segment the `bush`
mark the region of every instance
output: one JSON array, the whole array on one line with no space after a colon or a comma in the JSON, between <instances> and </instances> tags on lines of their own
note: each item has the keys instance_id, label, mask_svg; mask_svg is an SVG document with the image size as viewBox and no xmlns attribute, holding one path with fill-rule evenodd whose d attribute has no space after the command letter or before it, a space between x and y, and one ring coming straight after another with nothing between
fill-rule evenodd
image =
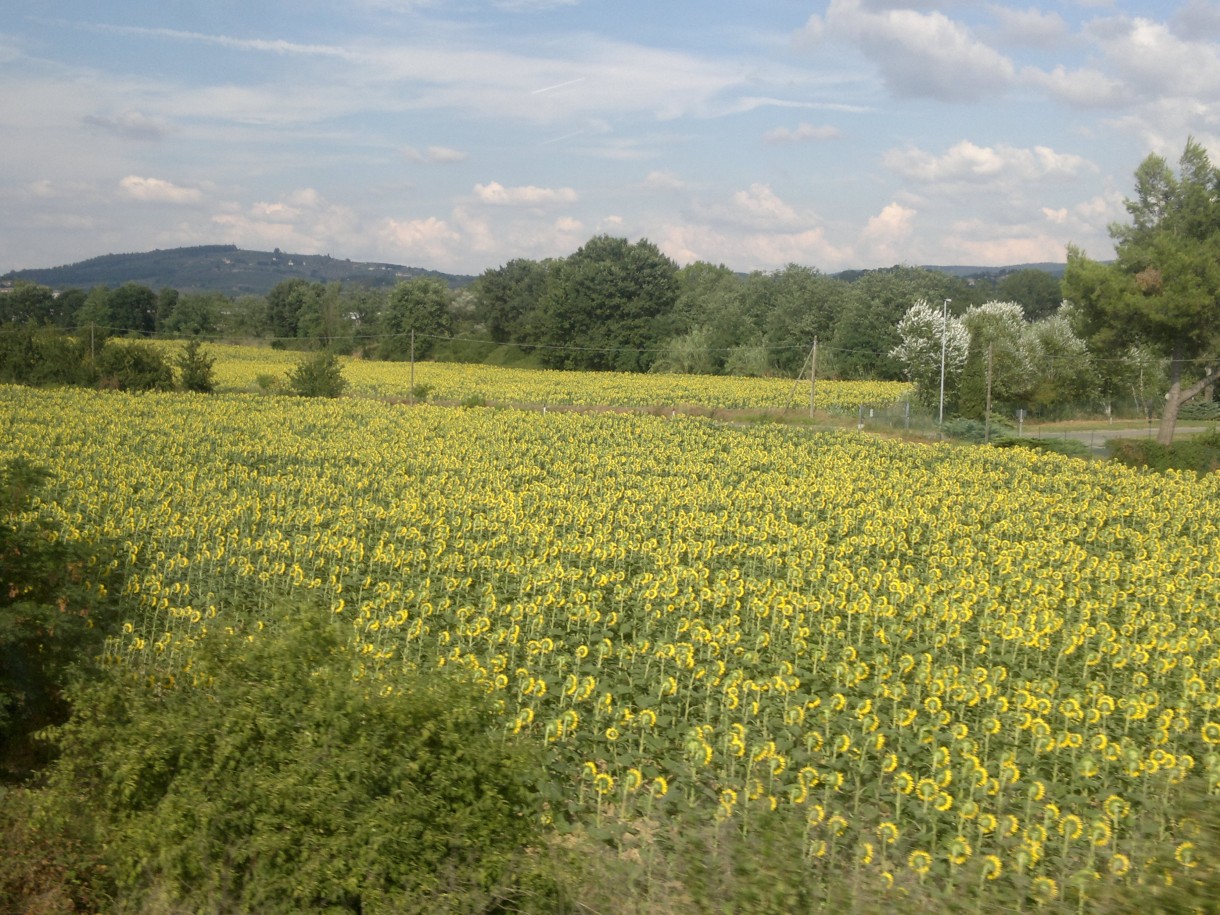
<instances>
[{"instance_id":1,"label":"bush","mask_svg":"<svg viewBox=\"0 0 1220 915\"><path fill-rule=\"evenodd\" d=\"M1071 438L1055 438L1017 437L1005 436L992 442L997 447L1025 448L1033 450L1060 454L1073 457L1086 458L1091 456L1089 448L1082 441Z\"/></svg>"},{"instance_id":2,"label":"bush","mask_svg":"<svg viewBox=\"0 0 1220 915\"><path fill-rule=\"evenodd\" d=\"M333 353L323 351L301 360L289 375L288 380L289 387L296 395L311 397L337 397L343 394L348 386L337 358Z\"/></svg>"},{"instance_id":3,"label":"bush","mask_svg":"<svg viewBox=\"0 0 1220 915\"><path fill-rule=\"evenodd\" d=\"M113 602L105 585L111 567L97 558L96 551L83 544L58 539L58 532L39 518L22 521L50 474L19 458L0 465L0 749L0 777L18 780L45 762L45 748L32 738L39 729L65 720L69 711L62 692L72 669L88 665L100 647L111 619Z\"/></svg>"},{"instance_id":4,"label":"bush","mask_svg":"<svg viewBox=\"0 0 1220 915\"><path fill-rule=\"evenodd\" d=\"M1220 430L1214 429L1174 443L1167 447L1149 439L1112 439L1107 442L1109 456L1120 463L1137 468L1147 468L1162 472L1167 470L1194 471L1200 475L1220 470Z\"/></svg>"},{"instance_id":5,"label":"bush","mask_svg":"<svg viewBox=\"0 0 1220 915\"><path fill-rule=\"evenodd\" d=\"M324 609L292 612L260 634L211 632L194 647L189 674L118 672L104 681L84 686L75 697L79 713L57 733L62 753L49 781L49 825L83 807L93 809L92 840L104 849L111 892L126 910L145 910L154 902L171 910L284 912L338 910L365 912L484 911L512 895L540 821L535 805L543 764L536 752L504 736L504 722L486 692L460 672L406 673L392 682L361 679L360 658L346 647L346 634Z\"/></svg>"},{"instance_id":6,"label":"bush","mask_svg":"<svg viewBox=\"0 0 1220 915\"><path fill-rule=\"evenodd\" d=\"M983 443L987 436L987 425L983 420L979 420L960 417L954 417L946 420L941 427L944 436L958 440L974 443ZM1014 428L1008 423L993 415L990 424L990 437L993 442L1011 433Z\"/></svg>"},{"instance_id":7,"label":"bush","mask_svg":"<svg viewBox=\"0 0 1220 915\"><path fill-rule=\"evenodd\" d=\"M126 391L172 390L174 386L173 371L164 354L147 343L123 342L112 340L106 343L96 362L96 367L99 378L99 386Z\"/></svg>"},{"instance_id":8,"label":"bush","mask_svg":"<svg viewBox=\"0 0 1220 915\"><path fill-rule=\"evenodd\" d=\"M215 358L201 350L200 342L196 339L191 339L185 346L184 350L177 359L177 364L180 374L180 382L182 390L199 393L211 393L215 390L214 369Z\"/></svg>"}]
</instances>

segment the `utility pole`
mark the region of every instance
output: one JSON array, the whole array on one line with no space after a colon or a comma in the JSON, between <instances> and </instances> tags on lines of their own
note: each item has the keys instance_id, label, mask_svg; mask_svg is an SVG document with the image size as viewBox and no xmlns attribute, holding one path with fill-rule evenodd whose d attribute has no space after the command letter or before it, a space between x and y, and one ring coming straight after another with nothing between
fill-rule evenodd
<instances>
[{"instance_id":1,"label":"utility pole","mask_svg":"<svg viewBox=\"0 0 1220 915\"><path fill-rule=\"evenodd\" d=\"M987 356L986 397L985 416L985 443L989 443L990 431L990 420L992 392L993 343L989 341Z\"/></svg>"},{"instance_id":2,"label":"utility pole","mask_svg":"<svg viewBox=\"0 0 1220 915\"><path fill-rule=\"evenodd\" d=\"M940 372L940 389L939 404L938 425L943 426L945 381L947 332L947 308L951 301L948 297L944 302L942 308L942 342Z\"/></svg>"},{"instance_id":3,"label":"utility pole","mask_svg":"<svg viewBox=\"0 0 1220 915\"><path fill-rule=\"evenodd\" d=\"M809 416L811 420L814 418L817 360L818 338L815 336L811 353L810 394Z\"/></svg>"},{"instance_id":4,"label":"utility pole","mask_svg":"<svg viewBox=\"0 0 1220 915\"><path fill-rule=\"evenodd\" d=\"M415 403L415 383L414 379L415 375L414 367L415 361L415 332L413 327L410 332L410 402Z\"/></svg>"}]
</instances>

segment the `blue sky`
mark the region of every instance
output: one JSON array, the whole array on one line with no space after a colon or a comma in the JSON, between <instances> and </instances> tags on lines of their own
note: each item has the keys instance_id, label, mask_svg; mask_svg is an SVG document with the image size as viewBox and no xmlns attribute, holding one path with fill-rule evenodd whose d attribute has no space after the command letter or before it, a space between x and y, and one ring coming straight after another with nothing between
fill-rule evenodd
<instances>
[{"instance_id":1,"label":"blue sky","mask_svg":"<svg viewBox=\"0 0 1220 915\"><path fill-rule=\"evenodd\" d=\"M703 2L612 0L292 0L5 0L0 21L0 271L57 265L105 253L219 243L476 273L514 259L565 256L599 232L652 241L681 264L703 259L744 271L801 263L827 272L897 264L1006 264L1062 260L1069 242L1102 259L1113 254L1106 226L1123 218L1135 167L1151 151L1175 161L1191 134L1220 159L1220 6L1211 0L1002 3L866 0Z\"/></svg>"}]
</instances>

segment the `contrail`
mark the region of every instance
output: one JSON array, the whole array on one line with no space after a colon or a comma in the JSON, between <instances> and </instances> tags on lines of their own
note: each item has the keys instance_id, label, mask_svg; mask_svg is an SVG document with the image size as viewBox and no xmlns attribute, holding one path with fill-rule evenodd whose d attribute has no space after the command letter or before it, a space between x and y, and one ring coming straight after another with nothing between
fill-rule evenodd
<instances>
[{"instance_id":1,"label":"contrail","mask_svg":"<svg viewBox=\"0 0 1220 915\"><path fill-rule=\"evenodd\" d=\"M576 84L584 81L585 77L581 77L558 84L538 89L532 91L531 94L540 94Z\"/></svg>"}]
</instances>

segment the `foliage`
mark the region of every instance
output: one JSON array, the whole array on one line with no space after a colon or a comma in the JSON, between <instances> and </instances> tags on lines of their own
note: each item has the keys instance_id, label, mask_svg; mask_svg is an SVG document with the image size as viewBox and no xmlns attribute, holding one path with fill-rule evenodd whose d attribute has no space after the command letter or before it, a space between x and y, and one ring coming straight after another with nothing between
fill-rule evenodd
<instances>
[{"instance_id":1,"label":"foliage","mask_svg":"<svg viewBox=\"0 0 1220 915\"><path fill-rule=\"evenodd\" d=\"M94 849L88 848L80 838L84 817L68 818L57 828L40 821L39 810L40 792L29 788L0 786L0 845L6 852L0 856L0 912L27 915L57 915L78 912L100 912L106 910L104 895L96 889L104 881L104 868Z\"/></svg>"},{"instance_id":2,"label":"foliage","mask_svg":"<svg viewBox=\"0 0 1220 915\"><path fill-rule=\"evenodd\" d=\"M306 397L322 397L333 398L341 396L349 386L343 375L342 367L337 357L331 352L321 351L299 361L288 377L288 386L295 395Z\"/></svg>"},{"instance_id":3,"label":"foliage","mask_svg":"<svg viewBox=\"0 0 1220 915\"><path fill-rule=\"evenodd\" d=\"M678 295L677 266L653 244L644 239L634 244L620 238L598 235L557 265L550 275L544 296L523 320L531 335L529 342L542 347L540 357L546 366L552 368L634 371L646 371L652 366L657 343L671 335L673 308Z\"/></svg>"},{"instance_id":4,"label":"foliage","mask_svg":"<svg viewBox=\"0 0 1220 915\"><path fill-rule=\"evenodd\" d=\"M215 357L204 351L198 339L191 339L185 345L182 353L178 356L176 363L179 370L181 388L186 391L201 393L212 393L216 387L214 373Z\"/></svg>"},{"instance_id":5,"label":"foliage","mask_svg":"<svg viewBox=\"0 0 1220 915\"><path fill-rule=\"evenodd\" d=\"M917 399L928 409L938 406L940 395L942 349L944 358L944 381L946 396L952 399L961 371L965 365L970 342L969 334L960 318L945 314L945 308L935 308L922 299L913 304L899 322L897 327L900 343L889 354L902 365L905 376L915 383Z\"/></svg>"},{"instance_id":6,"label":"foliage","mask_svg":"<svg viewBox=\"0 0 1220 915\"><path fill-rule=\"evenodd\" d=\"M108 300L110 320L115 332L120 335L133 334L141 335L151 333L156 327L158 308L158 295L150 288L140 283L128 282L111 291Z\"/></svg>"},{"instance_id":7,"label":"foliage","mask_svg":"<svg viewBox=\"0 0 1220 915\"><path fill-rule=\"evenodd\" d=\"M0 330L0 382L43 386L73 384L91 384L95 379L92 365L88 359L87 341L75 340L56 327L41 327L25 324L7 326Z\"/></svg>"},{"instance_id":8,"label":"foliage","mask_svg":"<svg viewBox=\"0 0 1220 915\"><path fill-rule=\"evenodd\" d=\"M712 329L706 326L700 326L679 337L672 338L663 349L651 368L652 372L678 374L712 374L717 366L712 351Z\"/></svg>"},{"instance_id":9,"label":"foliage","mask_svg":"<svg viewBox=\"0 0 1220 915\"><path fill-rule=\"evenodd\" d=\"M474 285L476 316L485 326L493 341L499 343L523 341L523 320L544 296L552 262L546 261L540 262L517 258L498 268L485 270Z\"/></svg>"},{"instance_id":10,"label":"foliage","mask_svg":"<svg viewBox=\"0 0 1220 915\"><path fill-rule=\"evenodd\" d=\"M1016 303L991 301L969 309L962 318L970 336L970 345L955 406L962 415L981 419L986 411L989 376L993 410L996 405L1020 403L1026 399L1035 376L1037 357L1021 307Z\"/></svg>"},{"instance_id":11,"label":"foliage","mask_svg":"<svg viewBox=\"0 0 1220 915\"><path fill-rule=\"evenodd\" d=\"M1131 467L1144 467L1162 472L1170 470L1192 471L1200 475L1209 474L1220 469L1220 431L1214 430L1178 440L1167 446L1155 441L1143 439L1111 439L1106 443L1110 456L1117 461Z\"/></svg>"},{"instance_id":12,"label":"foliage","mask_svg":"<svg viewBox=\"0 0 1220 915\"><path fill-rule=\"evenodd\" d=\"M219 627L198 641L190 670L152 680L126 667L115 668L111 677L75 690L77 713L56 735L62 752L49 781L51 810L91 809L92 837L104 851L108 875L123 909L142 912L153 899L192 911L359 911L366 912L483 911L511 896L514 870L537 830L538 754L503 736L498 715L487 693L460 671L405 672L390 684L372 683L362 675L360 657L347 647L347 632L316 609L290 612L258 631L227 633Z\"/></svg>"},{"instance_id":13,"label":"foliage","mask_svg":"<svg viewBox=\"0 0 1220 915\"><path fill-rule=\"evenodd\" d=\"M1085 458L1090 456L1089 448L1085 443L1077 439L1068 438L1015 437L1006 435L995 439L992 443L997 447L1006 448L1025 448L1036 451L1061 454L1067 456Z\"/></svg>"},{"instance_id":14,"label":"foliage","mask_svg":"<svg viewBox=\"0 0 1220 915\"><path fill-rule=\"evenodd\" d=\"M451 294L448 288L437 279L419 278L402 282L395 286L388 297L380 329L383 336L378 345L378 353L382 358L402 360L410 357L413 349L415 359L425 359L434 350L439 338L450 333L451 325L449 310Z\"/></svg>"},{"instance_id":15,"label":"foliage","mask_svg":"<svg viewBox=\"0 0 1220 915\"><path fill-rule=\"evenodd\" d=\"M1038 321L1056 314L1062 302L1061 279L1041 269L1027 268L1005 274L996 285L996 297L1003 301L1012 301L1020 303L1027 321Z\"/></svg>"},{"instance_id":16,"label":"foliage","mask_svg":"<svg viewBox=\"0 0 1220 915\"><path fill-rule=\"evenodd\" d=\"M21 458L9 458L0 464L0 748L0 777L21 776L41 762L41 750L31 737L36 730L63 719L68 712L61 693L71 668L90 665L112 620L113 602L106 586L111 572L104 549L59 537L58 527L34 512L51 473Z\"/></svg>"},{"instance_id":17,"label":"foliage","mask_svg":"<svg viewBox=\"0 0 1220 915\"><path fill-rule=\"evenodd\" d=\"M851 284L853 298L843 305L834 332L832 347L835 354L835 368L841 377L895 379L902 377L902 366L890 354L900 342L897 329L898 322L911 304L922 299L934 304L949 299L961 304L967 295L964 284L947 275L922 268L896 267L864 273Z\"/></svg>"},{"instance_id":18,"label":"foliage","mask_svg":"<svg viewBox=\"0 0 1220 915\"><path fill-rule=\"evenodd\" d=\"M1205 148L1192 138L1183 150L1177 175L1162 157L1150 154L1135 171L1136 197L1126 201L1131 223L1111 226L1118 259L1108 266L1090 261L1080 249L1070 248L1063 288L1077 308L1078 320L1086 334L1101 351L1112 351L1131 343L1149 344L1170 360L1169 383L1157 441L1169 445L1180 407L1220 376L1220 209L1220 172L1210 163Z\"/></svg>"},{"instance_id":19,"label":"foliage","mask_svg":"<svg viewBox=\"0 0 1220 915\"><path fill-rule=\"evenodd\" d=\"M108 340L94 363L100 387L128 391L168 391L174 388L173 369L165 353L148 343L130 341Z\"/></svg>"}]
</instances>

